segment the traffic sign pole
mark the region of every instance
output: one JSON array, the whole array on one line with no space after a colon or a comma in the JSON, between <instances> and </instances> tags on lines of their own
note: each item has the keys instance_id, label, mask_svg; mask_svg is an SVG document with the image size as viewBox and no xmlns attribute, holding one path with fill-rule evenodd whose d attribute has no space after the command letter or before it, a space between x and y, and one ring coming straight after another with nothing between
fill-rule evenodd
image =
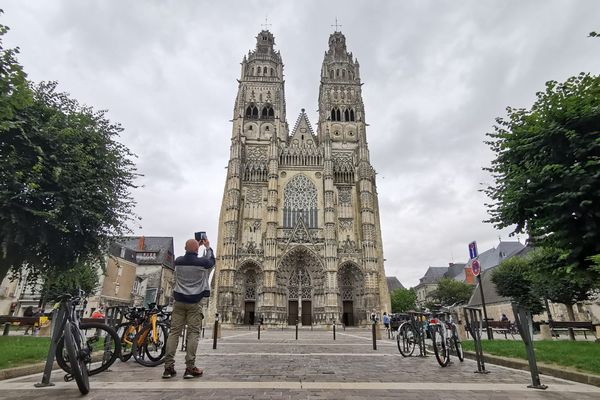
<instances>
[{"instance_id":1,"label":"traffic sign pole","mask_svg":"<svg viewBox=\"0 0 600 400\"><path fill-rule=\"evenodd\" d=\"M484 293L482 285L481 273L477 277L480 290L481 299L482 303L483 313L486 324L486 328L488 339L489 340L493 340L492 331L488 324L488 320L485 301L484 297Z\"/></svg>"},{"instance_id":2,"label":"traffic sign pole","mask_svg":"<svg viewBox=\"0 0 600 400\"><path fill-rule=\"evenodd\" d=\"M481 276L481 265L477 259L478 255L476 240L468 244L469 252L469 256L472 261L471 266L472 273L477 277L478 283L480 290L483 312L484 319L486 324L486 329L488 340L493 340L492 331L488 324L488 320L487 313Z\"/></svg>"}]
</instances>

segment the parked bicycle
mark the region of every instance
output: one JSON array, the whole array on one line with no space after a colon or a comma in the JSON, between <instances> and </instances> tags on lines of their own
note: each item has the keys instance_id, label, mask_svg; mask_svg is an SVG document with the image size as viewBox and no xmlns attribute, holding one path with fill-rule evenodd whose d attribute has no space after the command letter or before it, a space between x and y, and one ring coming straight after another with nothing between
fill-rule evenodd
<instances>
[{"instance_id":1,"label":"parked bicycle","mask_svg":"<svg viewBox=\"0 0 600 400\"><path fill-rule=\"evenodd\" d=\"M396 337L398 347L399 351L403 357L408 357L412 355L416 347L419 346L420 354L424 355L426 351L424 341L426 319L422 313L410 312L408 314L408 320L404 322L399 326Z\"/></svg>"},{"instance_id":2,"label":"parked bicycle","mask_svg":"<svg viewBox=\"0 0 600 400\"><path fill-rule=\"evenodd\" d=\"M441 310L433 314L429 321L429 328L431 335L432 345L436 359L441 367L446 367L450 362L450 353L454 354L461 362L464 361L464 354L457 327L454 321L451 313L447 310Z\"/></svg>"},{"instance_id":3,"label":"parked bicycle","mask_svg":"<svg viewBox=\"0 0 600 400\"><path fill-rule=\"evenodd\" d=\"M170 313L165 312L162 307L151 303L150 309L146 311L143 324L133 339L131 352L137 363L146 366L153 367L163 363L166 350L166 343L169 331Z\"/></svg>"},{"instance_id":4,"label":"parked bicycle","mask_svg":"<svg viewBox=\"0 0 600 400\"><path fill-rule=\"evenodd\" d=\"M99 321L81 323L77 307L81 301L81 297L65 294L58 298L59 302L55 307L59 309L59 315L64 315L61 330L62 334L58 342L55 355L58 365L66 372L65 381L75 380L81 393L86 395L89 391L89 376L104 371L110 367L120 355L121 349L119 337L111 327Z\"/></svg>"}]
</instances>

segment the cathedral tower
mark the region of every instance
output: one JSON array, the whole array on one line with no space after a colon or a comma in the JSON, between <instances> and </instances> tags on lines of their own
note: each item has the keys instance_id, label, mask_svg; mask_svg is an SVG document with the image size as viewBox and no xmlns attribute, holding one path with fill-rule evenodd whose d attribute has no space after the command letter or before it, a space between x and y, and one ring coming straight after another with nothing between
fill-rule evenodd
<instances>
[{"instance_id":1,"label":"cathedral tower","mask_svg":"<svg viewBox=\"0 0 600 400\"><path fill-rule=\"evenodd\" d=\"M290 133L286 120L283 69L280 53L274 50L274 36L268 31L261 31L257 37L256 49L243 58L234 113L229 163L221 211L217 253L218 259L210 305L211 311L219 313L224 324L254 324L260 319L269 324L323 324L336 320L351 326L366 324L371 311L390 312L390 302L384 270L375 174L369 160L358 63L346 49L345 36L335 31L330 37L321 72L318 128L315 134L303 109Z\"/></svg>"}]
</instances>

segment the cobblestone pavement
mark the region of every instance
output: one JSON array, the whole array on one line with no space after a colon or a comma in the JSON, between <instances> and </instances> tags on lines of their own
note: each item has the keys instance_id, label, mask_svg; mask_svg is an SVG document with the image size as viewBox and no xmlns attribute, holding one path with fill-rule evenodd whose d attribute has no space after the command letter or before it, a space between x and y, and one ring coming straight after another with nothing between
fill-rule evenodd
<instances>
[{"instance_id":1,"label":"cobblestone pavement","mask_svg":"<svg viewBox=\"0 0 600 400\"><path fill-rule=\"evenodd\" d=\"M87 399L197 399L204 396L214 399L358 399L396 398L430 400L437 399L496 399L600 399L600 388L541 375L542 383L549 386L545 391L526 388L531 382L529 373L487 364L488 375L475 374L476 364L472 361L456 362L445 368L440 368L433 356L404 358L399 354L394 341L384 339L377 342L378 349L373 351L370 331L365 329L350 329L337 333L337 341L332 341L332 332L302 328L299 333L299 340L295 340L295 330L270 329L261 333L261 341L257 340L257 331L226 330L218 343L218 349L212 350L212 339L202 339L198 348L197 365L205 370L203 377L191 380L182 380L184 353L178 352L176 366L178 376L169 380L161 379L162 367L146 368L138 365L132 360L126 363L117 362L109 371L91 378L91 391ZM41 381L41 374L18 378L0 382L0 399L59 399L64 400L81 398L74 382L64 382L62 372L54 371L52 379L56 386L45 388L34 388L33 383Z\"/></svg>"}]
</instances>

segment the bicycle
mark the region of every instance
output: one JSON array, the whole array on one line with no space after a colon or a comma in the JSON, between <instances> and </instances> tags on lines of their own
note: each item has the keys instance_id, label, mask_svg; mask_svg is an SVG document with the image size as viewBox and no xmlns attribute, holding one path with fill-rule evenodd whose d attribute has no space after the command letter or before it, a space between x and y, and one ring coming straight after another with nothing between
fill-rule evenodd
<instances>
[{"instance_id":1,"label":"bicycle","mask_svg":"<svg viewBox=\"0 0 600 400\"><path fill-rule=\"evenodd\" d=\"M126 362L131 358L133 354L132 350L135 337L141 329L143 325L145 313L145 309L133 307L126 310L123 316L128 320L118 325L116 330L120 339L122 351L121 352L121 361Z\"/></svg>"},{"instance_id":2,"label":"bicycle","mask_svg":"<svg viewBox=\"0 0 600 400\"><path fill-rule=\"evenodd\" d=\"M133 340L132 353L135 359L139 364L150 367L154 367L163 363L166 350L166 343L169 331L168 318L171 314L163 312L162 307L151 304L151 309L146 312L145 322L142 327L137 333Z\"/></svg>"},{"instance_id":3,"label":"bicycle","mask_svg":"<svg viewBox=\"0 0 600 400\"><path fill-rule=\"evenodd\" d=\"M420 354L424 354L425 350L424 345L424 328L422 322L418 319L422 318L422 314L413 312L409 312L409 319L399 326L396 336L397 344L399 351L403 357L408 357L412 355L417 345L419 346ZM414 318L417 316L418 314L418 318Z\"/></svg>"},{"instance_id":4,"label":"bicycle","mask_svg":"<svg viewBox=\"0 0 600 400\"><path fill-rule=\"evenodd\" d=\"M464 360L464 354L461 341L458 335L457 329L452 316L448 311L443 311L435 315L439 316L431 318L429 322L432 340L432 345L436 359L441 367L446 367L450 362L450 353L452 352L462 363ZM441 315L442 317L449 316L446 318L440 318Z\"/></svg>"},{"instance_id":5,"label":"bicycle","mask_svg":"<svg viewBox=\"0 0 600 400\"><path fill-rule=\"evenodd\" d=\"M74 379L81 393L85 394L89 393L89 377L105 370L111 366L119 356L121 351L119 338L114 330L102 322L81 322L76 307L81 301L81 297L65 294L58 298L59 302L56 307L60 309L64 318L61 329L63 333L57 344L55 356L58 364L66 373L64 378L67 382ZM91 367L101 352L102 357L98 366Z\"/></svg>"}]
</instances>

